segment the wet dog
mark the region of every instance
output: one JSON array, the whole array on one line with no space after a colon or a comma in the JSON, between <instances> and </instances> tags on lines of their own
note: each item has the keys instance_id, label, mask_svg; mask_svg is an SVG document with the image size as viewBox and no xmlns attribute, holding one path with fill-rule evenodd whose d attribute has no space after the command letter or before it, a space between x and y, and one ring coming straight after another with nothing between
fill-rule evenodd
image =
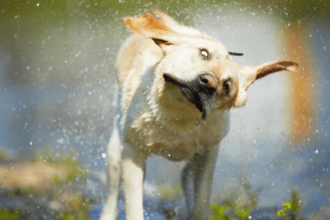
<instances>
[{"instance_id":1,"label":"wet dog","mask_svg":"<svg viewBox=\"0 0 330 220\"><path fill-rule=\"evenodd\" d=\"M213 172L221 139L227 134L229 126L229 109L243 106L247 99L247 90L253 82L269 74L282 70L294 71L298 70L298 64L292 61L276 61L268 62L255 66L238 66L229 55L239 55L228 51L223 45L213 38L202 33L195 29L181 25L168 15L156 9L152 9L160 20L147 12L137 17L125 17L125 23L128 28L135 33L124 42L119 52L116 67L117 74L121 92L118 101L118 110L120 117L115 118L115 125L108 146L108 162L109 194L102 215L101 220L115 220L120 179L122 178L125 198L127 220L143 220L143 184L146 158L150 155L160 155L173 161L186 160L187 164L182 172L182 184L187 204L188 215L190 220L204 220L209 219L209 202Z\"/></svg>"}]
</instances>

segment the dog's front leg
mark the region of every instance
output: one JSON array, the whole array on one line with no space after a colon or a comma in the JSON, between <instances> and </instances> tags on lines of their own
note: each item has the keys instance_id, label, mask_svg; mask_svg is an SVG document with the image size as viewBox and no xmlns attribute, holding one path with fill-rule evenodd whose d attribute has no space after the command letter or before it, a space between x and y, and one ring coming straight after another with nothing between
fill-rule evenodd
<instances>
[{"instance_id":1,"label":"dog's front leg","mask_svg":"<svg viewBox=\"0 0 330 220\"><path fill-rule=\"evenodd\" d=\"M100 220L117 220L117 207L119 188L120 181L121 175L121 151L122 143L120 138L119 131L118 127L114 127L111 137L108 144L107 153L107 164L108 184L109 190L107 199L103 209L102 214ZM116 121L115 124L116 126Z\"/></svg>"},{"instance_id":2,"label":"dog's front leg","mask_svg":"<svg viewBox=\"0 0 330 220\"><path fill-rule=\"evenodd\" d=\"M125 197L126 216L126 220L144 220L143 211L143 188L144 170L146 158L146 155L133 149L133 147L129 146L125 146L123 153L123 161L122 165L123 169L123 182Z\"/></svg>"},{"instance_id":3,"label":"dog's front leg","mask_svg":"<svg viewBox=\"0 0 330 220\"><path fill-rule=\"evenodd\" d=\"M192 214L192 220L209 220L209 205L210 195L213 177L213 173L216 162L219 147L217 146L211 148L204 152L196 154L192 160L192 165L194 168L194 189L195 195L194 208Z\"/></svg>"}]
</instances>

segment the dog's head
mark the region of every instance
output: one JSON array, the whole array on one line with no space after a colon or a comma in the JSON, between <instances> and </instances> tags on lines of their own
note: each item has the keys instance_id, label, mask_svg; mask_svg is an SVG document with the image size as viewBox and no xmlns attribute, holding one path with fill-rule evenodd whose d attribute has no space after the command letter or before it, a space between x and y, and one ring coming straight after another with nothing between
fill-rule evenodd
<instances>
[{"instance_id":1,"label":"dog's head","mask_svg":"<svg viewBox=\"0 0 330 220\"><path fill-rule=\"evenodd\" d=\"M212 108L227 109L234 107L241 107L246 103L247 97L246 91L253 82L271 73L283 70L296 71L298 68L298 64L292 61L281 61L267 62L257 66L248 66L240 67L229 57L229 53L223 45L214 39L204 35L194 32L190 33L180 33L173 30L157 19L149 13L145 13L137 17L125 18L125 25L135 33L144 37L152 39L162 50L164 55L156 70L156 78L162 78L158 85L158 89L157 93L168 96L175 102L180 102L181 98L176 96L183 96L186 100L195 105L198 110L202 113L202 119L205 119L210 112Z\"/></svg>"}]
</instances>

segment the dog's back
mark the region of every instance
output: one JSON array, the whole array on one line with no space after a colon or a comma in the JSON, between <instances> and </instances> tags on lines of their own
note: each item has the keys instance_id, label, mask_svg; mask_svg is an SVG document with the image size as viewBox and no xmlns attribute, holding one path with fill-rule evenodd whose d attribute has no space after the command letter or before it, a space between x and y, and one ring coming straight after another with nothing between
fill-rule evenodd
<instances>
[{"instance_id":1,"label":"dog's back","mask_svg":"<svg viewBox=\"0 0 330 220\"><path fill-rule=\"evenodd\" d=\"M134 75L141 73L138 68L141 68L141 63L143 66L143 58L142 53L144 53L148 50L153 51L153 55L157 57L160 60L162 56L161 50L154 44L152 40L139 36L134 34L127 38L121 47L118 56L116 64L116 70L119 83L122 88L126 79ZM135 71L131 71L134 67Z\"/></svg>"},{"instance_id":2,"label":"dog's back","mask_svg":"<svg viewBox=\"0 0 330 220\"><path fill-rule=\"evenodd\" d=\"M155 44L152 40L136 35L132 35L124 42L119 52L116 64L116 68L118 81L120 85L122 96L121 110L124 116L123 122L125 121L126 115L129 108L132 103L132 99L141 85L142 77L141 75L145 72L148 67L153 66L160 61L163 55L162 51Z\"/></svg>"}]
</instances>

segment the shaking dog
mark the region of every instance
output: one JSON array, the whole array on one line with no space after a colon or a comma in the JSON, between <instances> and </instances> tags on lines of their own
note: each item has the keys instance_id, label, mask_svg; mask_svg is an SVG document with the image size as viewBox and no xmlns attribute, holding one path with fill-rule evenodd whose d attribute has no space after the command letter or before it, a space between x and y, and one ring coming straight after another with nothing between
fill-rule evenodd
<instances>
[{"instance_id":1,"label":"shaking dog","mask_svg":"<svg viewBox=\"0 0 330 220\"><path fill-rule=\"evenodd\" d=\"M186 165L182 172L182 184L186 200L189 220L209 220L209 202L213 173L221 140L227 134L229 127L229 109L243 106L247 100L247 90L254 81L277 71L286 70L294 72L298 69L298 64L292 61L276 61L266 62L257 66L248 66L240 67L231 59L230 55L241 55L230 52L219 42L195 29L180 24L167 14L154 8L153 12L158 16L159 20L149 13L145 13L137 17L131 17L125 18L125 24L134 34L123 43L119 52L116 67L117 75L120 86L120 92L118 100L118 116L115 120L114 126L108 146L108 159L107 164L109 184L109 194L102 213L101 220L115 220L117 216L117 205L119 185L122 177L125 197L126 213L126 220L143 220L143 185L146 159L150 155L160 155L170 160L177 161L186 160Z\"/></svg>"}]
</instances>

